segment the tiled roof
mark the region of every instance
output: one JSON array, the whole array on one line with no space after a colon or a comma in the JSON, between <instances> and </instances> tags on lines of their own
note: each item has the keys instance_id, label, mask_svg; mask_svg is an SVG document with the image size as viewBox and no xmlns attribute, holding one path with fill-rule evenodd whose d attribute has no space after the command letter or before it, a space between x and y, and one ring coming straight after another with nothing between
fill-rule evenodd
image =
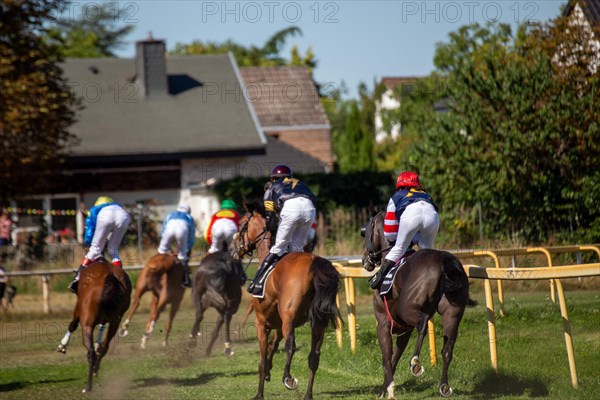
<instances>
[{"instance_id":1,"label":"tiled roof","mask_svg":"<svg viewBox=\"0 0 600 400\"><path fill-rule=\"evenodd\" d=\"M411 76L408 76L404 77L383 77L381 81L385 85L386 89L391 90L392 90L399 86L409 84L413 84L416 80L421 78L422 77Z\"/></svg>"},{"instance_id":2,"label":"tiled roof","mask_svg":"<svg viewBox=\"0 0 600 400\"><path fill-rule=\"evenodd\" d=\"M292 67L246 67L240 69L245 85L245 100L251 102L262 127L293 127L323 125L329 126L329 122L321 102L314 82L309 71L306 67L296 66Z\"/></svg>"},{"instance_id":3,"label":"tiled roof","mask_svg":"<svg viewBox=\"0 0 600 400\"><path fill-rule=\"evenodd\" d=\"M570 0L564 10L564 15L570 15L574 6L578 3L585 15L589 22L593 24L597 24L600 23L600 0Z\"/></svg>"}]
</instances>

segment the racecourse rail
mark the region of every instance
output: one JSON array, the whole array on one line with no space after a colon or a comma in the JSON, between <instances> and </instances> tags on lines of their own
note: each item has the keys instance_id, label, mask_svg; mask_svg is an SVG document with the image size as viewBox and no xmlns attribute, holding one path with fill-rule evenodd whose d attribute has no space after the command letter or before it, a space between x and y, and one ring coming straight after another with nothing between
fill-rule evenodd
<instances>
[{"instance_id":1,"label":"racecourse rail","mask_svg":"<svg viewBox=\"0 0 600 400\"><path fill-rule=\"evenodd\" d=\"M497 280L498 293L500 308L500 317L505 315L502 280L535 280L550 279L552 301L555 302L555 292L558 293L572 386L578 388L576 368L570 325L564 293L560 279L600 276L600 263L581 264L581 252L592 251L600 257L600 244L586 245L517 248L490 250L460 250L448 251L463 259L482 257L491 257L495 268L486 268L475 265L464 265L467 275L472 279L482 279L484 284L491 362L493 370L498 371L498 361L496 343L495 310L490 280ZM331 257L330 260L343 278L348 315L347 317L351 351L356 352L356 315L354 278L370 278L376 271L368 272L362 268L362 260L357 257ZM7 276L16 277L42 276L43 309L46 314L51 313L49 282L50 276L74 273L71 269L7 272ZM547 265L543 267L516 268L516 256L536 253L544 255ZM553 265L552 254L577 253L578 265ZM434 326L430 319L429 328L430 358L433 366L436 362L436 352ZM500 257L511 257L511 268L501 268ZM343 334L341 328L337 328L336 335L339 347L343 347ZM129 271L143 269L142 265L123 267ZM191 266L196 266L200 263L192 263ZM337 299L339 307L339 294Z\"/></svg>"}]
</instances>

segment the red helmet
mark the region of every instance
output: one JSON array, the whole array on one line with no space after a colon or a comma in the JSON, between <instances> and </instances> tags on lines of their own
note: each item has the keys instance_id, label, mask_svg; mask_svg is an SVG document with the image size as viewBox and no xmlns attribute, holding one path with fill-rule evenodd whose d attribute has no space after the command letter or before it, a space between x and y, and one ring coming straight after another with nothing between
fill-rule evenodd
<instances>
[{"instance_id":1,"label":"red helmet","mask_svg":"<svg viewBox=\"0 0 600 400\"><path fill-rule=\"evenodd\" d=\"M405 171L398 174L396 185L396 190L400 187L419 187L421 186L418 175L412 171Z\"/></svg>"},{"instance_id":2,"label":"red helmet","mask_svg":"<svg viewBox=\"0 0 600 400\"><path fill-rule=\"evenodd\" d=\"M272 169L271 174L271 179L277 179L285 177L292 177L292 172L291 168L286 165L277 165Z\"/></svg>"}]
</instances>

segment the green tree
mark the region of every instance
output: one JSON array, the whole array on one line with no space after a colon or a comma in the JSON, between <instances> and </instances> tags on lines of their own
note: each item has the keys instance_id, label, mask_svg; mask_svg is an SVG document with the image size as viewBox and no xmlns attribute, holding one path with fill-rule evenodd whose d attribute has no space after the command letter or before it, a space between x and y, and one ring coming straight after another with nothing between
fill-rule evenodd
<instances>
[{"instance_id":1,"label":"green tree","mask_svg":"<svg viewBox=\"0 0 600 400\"><path fill-rule=\"evenodd\" d=\"M600 163L600 115L597 103L598 74L591 71L593 55L582 48L577 26L566 27L564 20L560 19L532 28L520 27L515 36L507 25L466 26L450 34L449 42L438 45L435 57L436 72L426 82L440 81L434 96L418 91L404 98L398 117L404 129L419 137L404 162L418 166L455 229L470 227L473 238L475 210L480 204L485 228L490 235L521 239L532 242L548 241L553 236L572 239L584 236L593 241L600 240L600 175L598 167ZM431 112L436 99L445 98L449 112L435 114ZM562 60L555 55L562 49L578 49Z\"/></svg>"},{"instance_id":2,"label":"green tree","mask_svg":"<svg viewBox=\"0 0 600 400\"><path fill-rule=\"evenodd\" d=\"M216 54L225 54L231 51L240 67L258 66L307 65L311 70L316 67L317 63L311 49L308 49L305 56L301 57L296 46L292 47L290 60L283 58L280 54L288 39L297 35L303 35L300 28L292 26L279 31L269 38L262 47L252 46L245 46L237 43L230 39L223 42L216 42L195 40L188 44L181 43L177 43L170 54L182 56L189 55Z\"/></svg>"},{"instance_id":3,"label":"green tree","mask_svg":"<svg viewBox=\"0 0 600 400\"><path fill-rule=\"evenodd\" d=\"M134 29L133 25L118 26L118 19L114 16L122 15L121 11L115 7L115 3L105 3L97 6L97 12L81 15L78 19L64 18L56 20L48 29L45 37L48 42L58 47L63 57L86 58L115 57L115 51L125 45L125 38Z\"/></svg>"},{"instance_id":4,"label":"green tree","mask_svg":"<svg viewBox=\"0 0 600 400\"><path fill-rule=\"evenodd\" d=\"M58 8L62 2L53 0L5 0L0 5L2 17L0 21L0 93L0 198L4 200L31 193L41 193L49 180L49 172L57 169L74 138L67 130L74 120L73 108L75 104L75 100L66 83L57 64L61 59L58 49L42 39L52 12Z\"/></svg>"},{"instance_id":5,"label":"green tree","mask_svg":"<svg viewBox=\"0 0 600 400\"><path fill-rule=\"evenodd\" d=\"M344 99L342 95L347 93L347 89L343 81L339 90L323 98L323 104L332 128L332 142L338 168L340 172L351 172L371 170L375 170L374 149L374 121L375 105L372 94L364 83L360 83L358 89L360 99Z\"/></svg>"}]
</instances>

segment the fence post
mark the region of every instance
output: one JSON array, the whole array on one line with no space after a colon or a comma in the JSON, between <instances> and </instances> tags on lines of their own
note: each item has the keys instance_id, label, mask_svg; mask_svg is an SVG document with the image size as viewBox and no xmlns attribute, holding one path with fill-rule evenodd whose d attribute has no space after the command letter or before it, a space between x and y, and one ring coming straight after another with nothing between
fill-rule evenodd
<instances>
[{"instance_id":1,"label":"fence post","mask_svg":"<svg viewBox=\"0 0 600 400\"><path fill-rule=\"evenodd\" d=\"M43 301L43 309L45 314L50 314L51 311L50 304L49 275L42 275L42 279Z\"/></svg>"}]
</instances>

